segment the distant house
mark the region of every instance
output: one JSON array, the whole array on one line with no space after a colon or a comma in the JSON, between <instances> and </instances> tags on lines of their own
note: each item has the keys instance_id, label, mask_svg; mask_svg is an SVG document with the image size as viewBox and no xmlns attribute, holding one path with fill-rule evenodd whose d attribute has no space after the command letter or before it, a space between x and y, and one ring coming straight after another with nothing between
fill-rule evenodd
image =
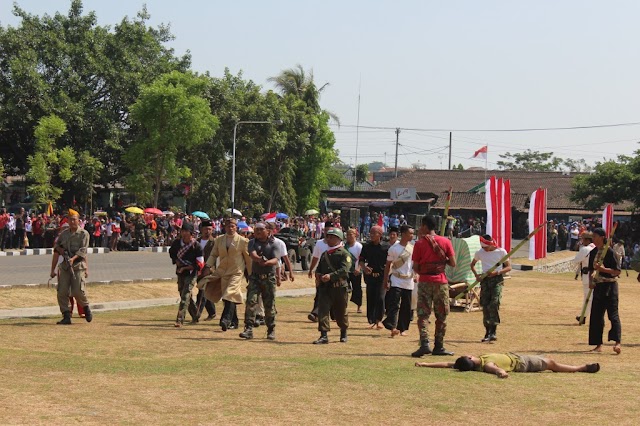
<instances>
[{"instance_id":1,"label":"distant house","mask_svg":"<svg viewBox=\"0 0 640 426\"><path fill-rule=\"evenodd\" d=\"M333 192L326 197L336 206L342 204L361 208L384 208L391 213L419 213L415 211L409 211L408 206L422 205L419 210L425 213L430 210L436 214L443 214L445 195L450 186L453 192L449 214L460 216L465 220L472 218L486 218L486 209L484 189L484 181L491 176L510 180L512 192L512 202L514 229L526 229L526 222L529 209L529 199L532 192L539 188L547 188L547 206L549 219L567 221L600 216L601 212L593 212L570 200L573 180L579 173L510 171L458 170L414 170L389 181L380 183L370 190L364 191L349 191L342 193ZM614 206L616 220L629 220L632 214L630 203L622 203ZM393 194L407 191L412 194L413 199L398 200ZM428 200L428 208L424 209L424 202Z\"/></svg>"}]
</instances>

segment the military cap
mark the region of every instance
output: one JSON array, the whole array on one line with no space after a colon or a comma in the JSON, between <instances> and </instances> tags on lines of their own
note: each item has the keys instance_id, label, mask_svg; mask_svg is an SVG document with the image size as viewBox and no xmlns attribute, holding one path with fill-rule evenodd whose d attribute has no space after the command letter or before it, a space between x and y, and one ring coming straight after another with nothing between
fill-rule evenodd
<instances>
[{"instance_id":1,"label":"military cap","mask_svg":"<svg viewBox=\"0 0 640 426\"><path fill-rule=\"evenodd\" d=\"M337 228L333 228L328 231L327 232L327 236L329 235L333 235L339 237L342 241L344 238L344 236L343 231Z\"/></svg>"}]
</instances>

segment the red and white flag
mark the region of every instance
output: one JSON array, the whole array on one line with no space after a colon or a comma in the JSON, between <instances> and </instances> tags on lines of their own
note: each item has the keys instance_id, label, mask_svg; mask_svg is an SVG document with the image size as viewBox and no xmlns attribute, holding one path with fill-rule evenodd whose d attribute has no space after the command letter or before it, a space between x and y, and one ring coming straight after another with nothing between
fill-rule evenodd
<instances>
[{"instance_id":1,"label":"red and white flag","mask_svg":"<svg viewBox=\"0 0 640 426\"><path fill-rule=\"evenodd\" d=\"M488 159L487 158L488 146L486 145L475 151L475 152L472 158Z\"/></svg>"},{"instance_id":2,"label":"red and white flag","mask_svg":"<svg viewBox=\"0 0 640 426\"><path fill-rule=\"evenodd\" d=\"M511 197L510 180L497 179L494 175L485 183L486 189L485 198L487 211L486 232L494 239L499 247L504 248L508 253L511 249L512 220L511 203Z\"/></svg>"},{"instance_id":3,"label":"red and white flag","mask_svg":"<svg viewBox=\"0 0 640 426\"><path fill-rule=\"evenodd\" d=\"M533 232L540 224L547 222L547 189L539 189L533 192L530 199L528 220L529 224L529 233ZM540 259L546 257L547 253L547 232L546 227L535 234L529 241L529 259L532 260Z\"/></svg>"},{"instance_id":4,"label":"red and white flag","mask_svg":"<svg viewBox=\"0 0 640 426\"><path fill-rule=\"evenodd\" d=\"M607 238L611 236L611 232L613 227L613 217L614 213L613 204L607 204L604 209L602 219L602 226L606 233Z\"/></svg>"},{"instance_id":5,"label":"red and white flag","mask_svg":"<svg viewBox=\"0 0 640 426\"><path fill-rule=\"evenodd\" d=\"M273 212L274 213L270 213L264 216L264 220L267 222L274 222L276 221L276 217L277 213Z\"/></svg>"}]
</instances>

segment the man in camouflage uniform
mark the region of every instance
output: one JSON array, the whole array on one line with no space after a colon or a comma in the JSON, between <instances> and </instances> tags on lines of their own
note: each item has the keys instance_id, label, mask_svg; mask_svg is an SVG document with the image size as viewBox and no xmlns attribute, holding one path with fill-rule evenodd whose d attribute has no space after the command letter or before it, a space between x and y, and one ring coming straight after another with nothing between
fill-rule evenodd
<instances>
[{"instance_id":1,"label":"man in camouflage uniform","mask_svg":"<svg viewBox=\"0 0 640 426\"><path fill-rule=\"evenodd\" d=\"M72 209L69 209L68 220L69 228L63 231L58 238L54 249L60 256L64 256L65 261L60 265L59 270L57 292L57 298L61 313L63 314L63 319L56 324L67 325L71 324L71 310L69 296L74 297L77 301L79 306L84 307L85 318L87 322L92 322L92 313L89 306L89 302L85 293L85 278L87 267L86 258L89 241L89 236L88 232L79 227L79 213Z\"/></svg>"},{"instance_id":2,"label":"man in camouflage uniform","mask_svg":"<svg viewBox=\"0 0 640 426\"><path fill-rule=\"evenodd\" d=\"M267 326L267 339L275 341L275 321L276 313L275 300L276 286L281 285L277 277L280 272L278 266L278 252L271 235L271 224L260 222L254 226L255 238L249 241L248 251L252 261L252 272L249 279L245 312L245 329L239 336L245 339L252 339L256 318L256 312L258 308L258 295L262 297L265 313L265 322Z\"/></svg>"},{"instance_id":3,"label":"man in camouflage uniform","mask_svg":"<svg viewBox=\"0 0 640 426\"><path fill-rule=\"evenodd\" d=\"M417 311L418 315L418 326L420 333L420 346L418 350L412 353L412 357L419 357L431 353L435 355L452 355L452 353L445 350L443 344L446 328L446 320L450 309L448 281L444 271L446 264L455 268L456 262L452 245L449 239L435 234L436 222L432 216L425 216L422 220L420 231L421 238L415 243L412 258L414 271L419 274ZM435 341L433 353L429 346L428 324L430 315L433 310L436 318L435 329Z\"/></svg>"},{"instance_id":4,"label":"man in camouflage uniform","mask_svg":"<svg viewBox=\"0 0 640 426\"><path fill-rule=\"evenodd\" d=\"M321 335L313 344L328 344L327 333L330 329L330 312L333 312L336 321L341 330L340 337L340 342L347 342L347 330L349 325L347 309L349 297L347 279L353 262L350 254L344 247L342 242L344 238L343 232L337 228L332 228L327 233L326 237L329 248L320 258L316 272L317 277L316 281L318 288L318 306L319 310L318 327Z\"/></svg>"}]
</instances>

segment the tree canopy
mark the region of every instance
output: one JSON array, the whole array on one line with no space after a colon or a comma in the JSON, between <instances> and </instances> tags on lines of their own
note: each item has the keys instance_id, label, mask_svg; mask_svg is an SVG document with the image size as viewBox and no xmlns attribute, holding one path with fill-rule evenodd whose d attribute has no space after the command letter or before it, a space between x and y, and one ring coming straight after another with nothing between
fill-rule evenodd
<instances>
[{"instance_id":1,"label":"tree canopy","mask_svg":"<svg viewBox=\"0 0 640 426\"><path fill-rule=\"evenodd\" d=\"M271 91L226 70L223 76L195 75L190 70L190 53L178 57L166 44L174 38L167 25L152 27L148 24L150 17L145 7L132 19L125 17L113 27L98 25L95 12L84 13L82 0L72 0L68 13L34 16L15 4L14 13L22 22L16 27L0 27L0 155L9 174L27 174L30 194L46 200L75 199L90 203L95 184L110 185L124 182L126 191L136 194L139 203L158 205L161 192L177 191L177 184L184 189L189 210L203 210L217 215L230 205L231 165L234 126L240 121L265 121L282 120L282 125L240 124L237 129L236 172L236 205L250 214L271 210L298 212L318 207L321 190L340 180L332 166L339 162L329 121L338 118L320 107L320 94L329 84L317 87L311 71L307 72L300 65L282 71L271 79L277 91ZM57 117L66 129L49 142L53 152L47 156L38 146L40 138L35 131L46 117Z\"/></svg>"},{"instance_id":2,"label":"tree canopy","mask_svg":"<svg viewBox=\"0 0 640 426\"><path fill-rule=\"evenodd\" d=\"M571 198L575 201L594 211L599 210L607 203L619 203L626 201L633 203L635 209L640 208L640 164L640 150L635 152L635 157L627 156L619 156L617 161L611 160L597 163L592 174L576 176L573 181L573 190Z\"/></svg>"}]
</instances>

